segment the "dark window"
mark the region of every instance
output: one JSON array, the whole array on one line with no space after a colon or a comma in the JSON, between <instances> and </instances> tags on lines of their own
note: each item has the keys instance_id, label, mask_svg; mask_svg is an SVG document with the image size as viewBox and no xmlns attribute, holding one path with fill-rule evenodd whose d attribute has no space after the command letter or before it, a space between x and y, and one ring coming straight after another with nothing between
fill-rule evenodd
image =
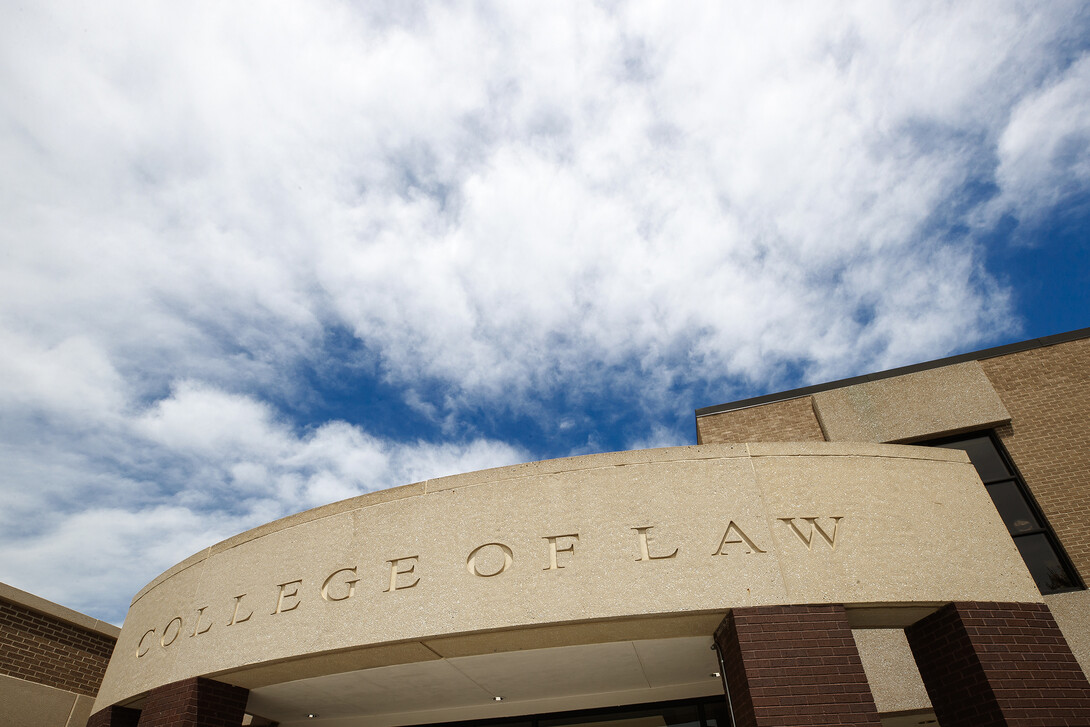
<instances>
[{"instance_id":1,"label":"dark window","mask_svg":"<svg viewBox=\"0 0 1090 727\"><path fill-rule=\"evenodd\" d=\"M1041 592L1046 594L1083 589L1082 585L1073 567L1005 450L993 433L977 433L948 439L919 443L923 445L965 450L975 467Z\"/></svg>"},{"instance_id":2,"label":"dark window","mask_svg":"<svg viewBox=\"0 0 1090 727\"><path fill-rule=\"evenodd\" d=\"M722 699L706 702L701 705L704 713L705 724L709 727L732 727L733 723L730 717L726 701Z\"/></svg>"},{"instance_id":3,"label":"dark window","mask_svg":"<svg viewBox=\"0 0 1090 727\"><path fill-rule=\"evenodd\" d=\"M666 706L647 708L624 708L611 710L607 713L577 715L537 720L538 727L608 727L609 723L616 722L620 725L642 724L651 725L667 725L671 727L702 727L699 710L696 704L680 706Z\"/></svg>"},{"instance_id":4,"label":"dark window","mask_svg":"<svg viewBox=\"0 0 1090 727\"><path fill-rule=\"evenodd\" d=\"M512 719L480 720L469 722L445 723L430 727L464 727L469 724L481 727L606 727L615 722L619 727L636 724L657 725L664 727L732 727L725 696L712 697L660 703L585 710L561 713L543 714Z\"/></svg>"}]
</instances>

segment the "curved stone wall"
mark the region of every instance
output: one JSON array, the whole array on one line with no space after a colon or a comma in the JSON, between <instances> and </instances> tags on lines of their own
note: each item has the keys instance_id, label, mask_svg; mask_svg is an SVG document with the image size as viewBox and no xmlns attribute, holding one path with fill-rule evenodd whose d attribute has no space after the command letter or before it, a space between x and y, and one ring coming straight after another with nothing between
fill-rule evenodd
<instances>
[{"instance_id":1,"label":"curved stone wall","mask_svg":"<svg viewBox=\"0 0 1090 727\"><path fill-rule=\"evenodd\" d=\"M201 552L154 580L133 601L94 710L131 701L157 686L199 675L253 687L290 678L443 656L430 642L457 640L460 654L549 644L555 630L567 627L567 642L615 639L609 629L706 628L732 607L779 604L843 603L858 611L953 601L1039 602L1041 598L973 468L960 451L891 445L796 443L784 444L710 445L595 455L514 466L428 481L332 504L249 531Z\"/></svg>"}]
</instances>

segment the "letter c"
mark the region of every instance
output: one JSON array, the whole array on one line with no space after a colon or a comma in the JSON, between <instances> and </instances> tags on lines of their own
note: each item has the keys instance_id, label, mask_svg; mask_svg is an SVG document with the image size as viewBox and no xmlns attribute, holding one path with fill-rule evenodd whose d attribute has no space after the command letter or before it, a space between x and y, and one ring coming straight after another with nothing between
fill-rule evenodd
<instances>
[{"instance_id":1,"label":"letter c","mask_svg":"<svg viewBox=\"0 0 1090 727\"><path fill-rule=\"evenodd\" d=\"M148 651L151 647L143 648L142 652L141 649L147 636L156 633L156 629L150 629L144 633L139 642L138 641L137 656L138 658L144 656Z\"/></svg>"}]
</instances>

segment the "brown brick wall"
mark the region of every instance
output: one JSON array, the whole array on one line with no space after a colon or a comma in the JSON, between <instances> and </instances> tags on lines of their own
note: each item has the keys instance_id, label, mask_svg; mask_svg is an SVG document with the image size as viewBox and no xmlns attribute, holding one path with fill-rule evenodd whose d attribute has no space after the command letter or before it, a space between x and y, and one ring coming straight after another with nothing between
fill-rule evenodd
<instances>
[{"instance_id":1,"label":"brown brick wall","mask_svg":"<svg viewBox=\"0 0 1090 727\"><path fill-rule=\"evenodd\" d=\"M114 639L38 613L19 605L0 599L0 673L10 676L89 696L96 695L115 643Z\"/></svg>"},{"instance_id":2,"label":"brown brick wall","mask_svg":"<svg viewBox=\"0 0 1090 727\"><path fill-rule=\"evenodd\" d=\"M244 716L249 690L204 678L196 677L155 688L149 695L140 716L139 727L240 727Z\"/></svg>"},{"instance_id":3,"label":"brown brick wall","mask_svg":"<svg viewBox=\"0 0 1090 727\"><path fill-rule=\"evenodd\" d=\"M952 603L905 630L940 724L944 727L1062 727L1068 725L1090 725L1090 686L1045 604Z\"/></svg>"},{"instance_id":4,"label":"brown brick wall","mask_svg":"<svg viewBox=\"0 0 1090 727\"><path fill-rule=\"evenodd\" d=\"M807 396L801 398L772 403L765 405L705 416L697 418L698 444L722 443L806 441L824 441L824 436L813 409L811 397Z\"/></svg>"},{"instance_id":5,"label":"brown brick wall","mask_svg":"<svg viewBox=\"0 0 1090 727\"><path fill-rule=\"evenodd\" d=\"M996 430L998 434L1084 581L1090 580L1090 462L1090 339L1083 339L980 361L981 365L1011 415L1011 423Z\"/></svg>"},{"instance_id":6,"label":"brown brick wall","mask_svg":"<svg viewBox=\"0 0 1090 727\"><path fill-rule=\"evenodd\" d=\"M715 637L723 656L725 675L737 727L800 727L804 725L846 725L880 727L879 718L843 605L813 605L741 608L732 610L717 631Z\"/></svg>"}]
</instances>

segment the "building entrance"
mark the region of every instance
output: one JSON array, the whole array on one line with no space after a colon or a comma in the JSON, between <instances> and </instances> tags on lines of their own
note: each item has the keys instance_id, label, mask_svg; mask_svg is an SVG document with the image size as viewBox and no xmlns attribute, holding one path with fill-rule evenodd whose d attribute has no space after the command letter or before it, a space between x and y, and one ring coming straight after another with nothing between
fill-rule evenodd
<instances>
[{"instance_id":1,"label":"building entrance","mask_svg":"<svg viewBox=\"0 0 1090 727\"><path fill-rule=\"evenodd\" d=\"M465 727L468 723L485 727L733 727L724 696L709 698L556 713L497 720L441 723L430 727Z\"/></svg>"}]
</instances>

